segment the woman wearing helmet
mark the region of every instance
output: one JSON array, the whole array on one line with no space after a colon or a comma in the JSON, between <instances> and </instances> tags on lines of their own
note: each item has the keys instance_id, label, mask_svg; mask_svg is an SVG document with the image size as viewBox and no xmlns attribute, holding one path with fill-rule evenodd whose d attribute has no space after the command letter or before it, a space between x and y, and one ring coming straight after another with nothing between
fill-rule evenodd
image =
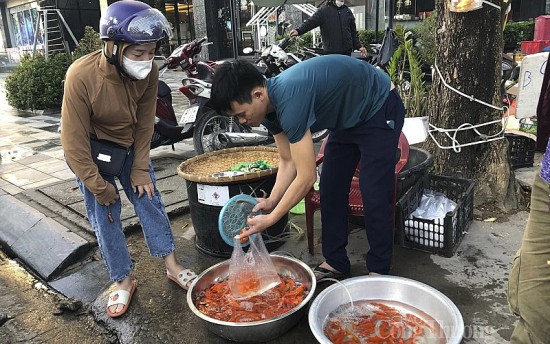
<instances>
[{"instance_id":1,"label":"woman wearing helmet","mask_svg":"<svg viewBox=\"0 0 550 344\"><path fill-rule=\"evenodd\" d=\"M153 65L154 54L159 42L171 33L169 24L161 12L140 1L123 0L111 4L102 15L100 23L100 36L104 41L103 49L80 58L71 65L66 74L62 110L61 141L68 165L75 174L80 189L83 194L89 220L95 231L100 249L111 279L116 282L116 291L110 294L107 310L108 316L117 317L126 312L136 285L130 276L132 265L120 219L121 203L115 181L116 176L140 220L150 255L164 258L168 277L186 290L196 274L180 265L176 259L173 235L160 193L156 188L154 171L150 159L150 141L153 133L159 72ZM126 148L127 154L120 159L100 153L92 155L92 146L107 142ZM111 158L123 162L120 172L113 173L100 170L100 160L110 162Z\"/></svg>"}]
</instances>

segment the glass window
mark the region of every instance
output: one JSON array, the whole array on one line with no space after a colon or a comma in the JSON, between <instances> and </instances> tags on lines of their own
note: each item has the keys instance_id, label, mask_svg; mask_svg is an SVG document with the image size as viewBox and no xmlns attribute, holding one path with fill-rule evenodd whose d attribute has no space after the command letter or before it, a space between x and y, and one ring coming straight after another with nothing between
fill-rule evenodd
<instances>
[{"instance_id":1,"label":"glass window","mask_svg":"<svg viewBox=\"0 0 550 344\"><path fill-rule=\"evenodd\" d=\"M170 42L172 49L179 45L190 41L195 38L192 0L175 0L173 1L165 1L164 13L169 22L171 23L173 31L172 41Z\"/></svg>"},{"instance_id":2,"label":"glass window","mask_svg":"<svg viewBox=\"0 0 550 344\"><path fill-rule=\"evenodd\" d=\"M9 9L9 20L10 36L13 43L14 47L19 47L28 48L33 46L35 37L36 23L39 17L39 14L36 8L35 9L36 4L27 4L25 5L17 6ZM40 31L37 36L37 44L42 44L42 26L39 27Z\"/></svg>"}]
</instances>

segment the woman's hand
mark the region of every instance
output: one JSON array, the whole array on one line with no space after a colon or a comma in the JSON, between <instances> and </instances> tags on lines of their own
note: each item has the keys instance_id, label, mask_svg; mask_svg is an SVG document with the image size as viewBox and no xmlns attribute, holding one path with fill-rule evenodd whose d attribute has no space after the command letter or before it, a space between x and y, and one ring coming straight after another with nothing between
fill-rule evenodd
<instances>
[{"instance_id":1,"label":"woman's hand","mask_svg":"<svg viewBox=\"0 0 550 344\"><path fill-rule=\"evenodd\" d=\"M141 185L133 186L133 189L134 193L138 193L138 198L140 198L146 193L150 201L151 200L152 200L154 192L154 186L152 182L144 185Z\"/></svg>"},{"instance_id":2,"label":"woman's hand","mask_svg":"<svg viewBox=\"0 0 550 344\"><path fill-rule=\"evenodd\" d=\"M119 198L119 195L117 194L116 193L114 199L111 200L104 203L105 206L109 206L116 203L116 202Z\"/></svg>"},{"instance_id":3,"label":"woman's hand","mask_svg":"<svg viewBox=\"0 0 550 344\"><path fill-rule=\"evenodd\" d=\"M106 206L110 206L111 204L115 204L116 202L119 198L119 196L116 189L114 185L108 182L106 182L106 188L103 192L99 194L95 194L96 199L99 204Z\"/></svg>"}]
</instances>

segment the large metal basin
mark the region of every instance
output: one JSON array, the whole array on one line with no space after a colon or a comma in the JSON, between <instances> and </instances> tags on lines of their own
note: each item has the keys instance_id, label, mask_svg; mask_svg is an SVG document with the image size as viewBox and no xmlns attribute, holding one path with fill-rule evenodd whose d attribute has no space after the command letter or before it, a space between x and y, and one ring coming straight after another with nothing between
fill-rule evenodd
<instances>
[{"instance_id":1,"label":"large metal basin","mask_svg":"<svg viewBox=\"0 0 550 344\"><path fill-rule=\"evenodd\" d=\"M305 285L310 292L303 301L296 307L290 311L277 317L261 321L242 323L229 322L217 320L205 315L197 309L194 303L195 296L200 292L213 284L226 279L229 273L229 260L217 264L206 270L197 277L191 285L187 294L187 303L191 310L200 318L207 329L221 337L230 340L245 343L253 343L269 341L285 333L300 320L306 311L306 306L313 296L316 286L316 280L312 269L304 263L297 259L285 256L271 255L272 260L278 272L282 276L287 276Z\"/></svg>"},{"instance_id":2,"label":"large metal basin","mask_svg":"<svg viewBox=\"0 0 550 344\"><path fill-rule=\"evenodd\" d=\"M416 308L430 316L438 322L444 331L448 344L459 344L463 338L464 330L464 325L462 317L458 309L450 299L436 289L417 281L397 276L360 276L341 281L349 291L352 301L367 300L380 300L397 301ZM309 325L316 339L322 344L330 344L329 339L324 335L323 327L330 313L343 304L350 303L350 297L341 284L334 284L321 292L313 302L309 311Z\"/></svg>"}]
</instances>

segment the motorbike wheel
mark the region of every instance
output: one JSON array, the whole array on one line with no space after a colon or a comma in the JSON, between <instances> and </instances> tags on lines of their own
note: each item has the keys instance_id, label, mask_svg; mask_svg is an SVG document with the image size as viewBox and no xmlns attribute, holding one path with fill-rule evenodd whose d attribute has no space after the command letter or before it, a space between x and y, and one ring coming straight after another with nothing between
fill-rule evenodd
<instances>
[{"instance_id":1,"label":"motorbike wheel","mask_svg":"<svg viewBox=\"0 0 550 344\"><path fill-rule=\"evenodd\" d=\"M244 131L239 128L237 123L231 120L228 116L219 114L211 109L205 109L204 114L200 116L195 125L193 136L193 140L194 148L197 154L201 154L222 149L227 148L227 143L219 139L219 134L231 131ZM233 124L233 128L229 127Z\"/></svg>"},{"instance_id":2,"label":"motorbike wheel","mask_svg":"<svg viewBox=\"0 0 550 344\"><path fill-rule=\"evenodd\" d=\"M324 130L313 132L312 135L313 142L319 142L323 140L329 134L329 130L325 129Z\"/></svg>"}]
</instances>

